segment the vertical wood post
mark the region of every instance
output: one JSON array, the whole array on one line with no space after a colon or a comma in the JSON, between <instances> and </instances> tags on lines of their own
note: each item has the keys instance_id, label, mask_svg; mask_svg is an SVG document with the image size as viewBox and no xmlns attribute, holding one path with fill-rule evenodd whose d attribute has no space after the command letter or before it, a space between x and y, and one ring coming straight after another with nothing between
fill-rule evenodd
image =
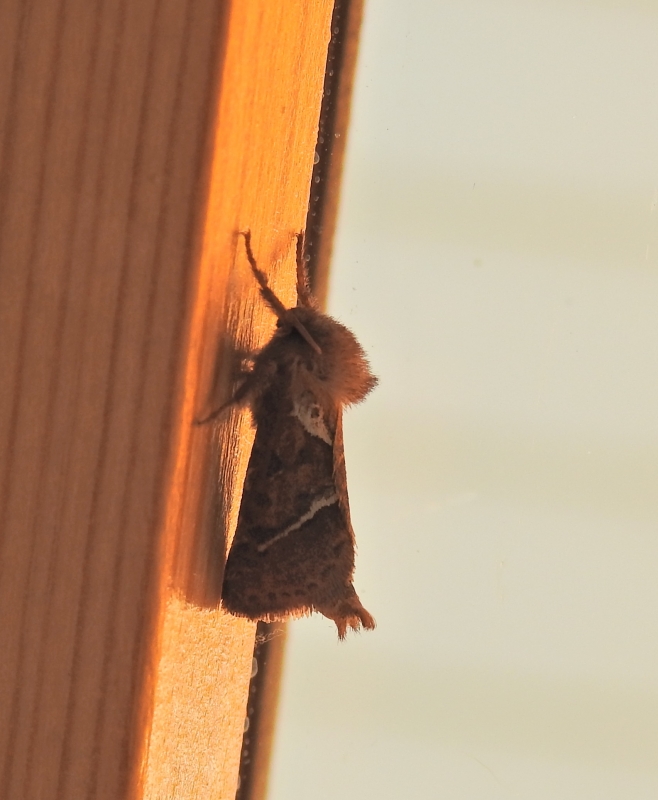
<instances>
[{"instance_id":1,"label":"vertical wood post","mask_svg":"<svg viewBox=\"0 0 658 800\"><path fill-rule=\"evenodd\" d=\"M195 418L230 390L234 347L255 348L270 335L274 322L256 294L236 233L250 227L256 255L284 302L294 301L294 233L304 228L332 10L331 0L37 0L0 3L0 439L0 796L6 799L234 798L255 625L218 610L221 568L252 436L247 418L235 416L215 427L192 425Z\"/></svg>"}]
</instances>

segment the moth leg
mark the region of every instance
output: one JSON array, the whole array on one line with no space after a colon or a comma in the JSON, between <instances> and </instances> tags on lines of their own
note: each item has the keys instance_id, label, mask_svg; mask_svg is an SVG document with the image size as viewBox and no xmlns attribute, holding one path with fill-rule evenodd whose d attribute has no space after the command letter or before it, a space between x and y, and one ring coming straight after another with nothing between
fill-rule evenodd
<instances>
[{"instance_id":1,"label":"moth leg","mask_svg":"<svg viewBox=\"0 0 658 800\"><path fill-rule=\"evenodd\" d=\"M253 371L242 371L238 377L238 380L242 379L242 381L230 399L212 411L206 416L194 421L194 425L203 425L215 420L231 407L236 406L244 405L253 391L253 383L250 379L253 375Z\"/></svg>"},{"instance_id":2,"label":"moth leg","mask_svg":"<svg viewBox=\"0 0 658 800\"><path fill-rule=\"evenodd\" d=\"M243 379L229 400L224 403L205 418L196 421L197 426L213 420L232 407L242 407L249 406L254 414L254 408L260 397L270 386L277 372L277 362L270 360L256 360L253 368L242 373Z\"/></svg>"},{"instance_id":3,"label":"moth leg","mask_svg":"<svg viewBox=\"0 0 658 800\"><path fill-rule=\"evenodd\" d=\"M257 353L244 347L238 347L233 343L229 341L228 337L224 336L223 358L229 361L232 365L230 377L223 384L224 388L227 381L232 386L238 385L231 398L217 407L212 407L207 415L194 420L194 425L201 425L212 421L222 414L227 408L234 404L235 398L244 384L253 373ZM212 384L219 388L218 374ZM220 394L226 394L223 390Z\"/></svg>"}]
</instances>

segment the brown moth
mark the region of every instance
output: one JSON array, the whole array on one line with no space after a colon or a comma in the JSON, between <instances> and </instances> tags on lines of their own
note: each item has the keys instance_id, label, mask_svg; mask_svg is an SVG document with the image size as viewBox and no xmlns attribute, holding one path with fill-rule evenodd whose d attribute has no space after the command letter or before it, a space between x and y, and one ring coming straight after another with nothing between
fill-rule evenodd
<instances>
[{"instance_id":1,"label":"brown moth","mask_svg":"<svg viewBox=\"0 0 658 800\"><path fill-rule=\"evenodd\" d=\"M344 639L347 629L374 629L375 620L363 607L352 585L356 544L350 519L342 433L342 407L361 401L377 383L360 344L348 329L319 310L307 284L302 233L297 236L297 307L287 309L269 287L266 275L258 268L252 249L250 231L243 234L247 257L265 302L277 317L277 328L270 341L253 358L253 365L224 409L248 405L257 430L245 480L236 532L226 564L221 602L228 612L255 620L273 621L319 612L336 623L339 638Z\"/></svg>"}]
</instances>

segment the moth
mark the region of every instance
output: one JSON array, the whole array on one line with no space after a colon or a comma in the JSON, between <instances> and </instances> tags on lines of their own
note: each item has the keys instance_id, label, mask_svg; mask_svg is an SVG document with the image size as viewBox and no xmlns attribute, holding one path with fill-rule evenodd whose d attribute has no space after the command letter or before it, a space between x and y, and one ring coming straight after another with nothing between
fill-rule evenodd
<instances>
[{"instance_id":1,"label":"moth","mask_svg":"<svg viewBox=\"0 0 658 800\"><path fill-rule=\"evenodd\" d=\"M229 613L255 620L273 621L318 612L335 622L341 640L349 629L374 629L375 621L359 600L352 582L355 563L355 538L350 519L342 431L342 408L362 401L377 383L360 344L348 329L320 311L307 283L303 234L297 234L297 306L287 309L270 287L252 252L250 230L243 235L247 258L263 299L277 318L277 328L270 341L253 356L252 366L243 376L232 398L213 417L229 407L249 407L256 432L245 480L236 532L226 564L222 592L222 604Z\"/></svg>"}]
</instances>

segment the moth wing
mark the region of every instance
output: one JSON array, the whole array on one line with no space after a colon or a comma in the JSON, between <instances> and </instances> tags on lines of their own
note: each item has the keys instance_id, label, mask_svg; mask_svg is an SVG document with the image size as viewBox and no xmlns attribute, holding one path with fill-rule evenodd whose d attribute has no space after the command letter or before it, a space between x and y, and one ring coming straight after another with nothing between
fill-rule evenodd
<instances>
[{"instance_id":1,"label":"moth wing","mask_svg":"<svg viewBox=\"0 0 658 800\"><path fill-rule=\"evenodd\" d=\"M341 409L321 402L309 388L294 394L275 384L261 396L256 415L257 430L246 476L236 532L226 565L222 597L223 606L232 613L254 619L276 620L318 611L335 621L341 639L348 628L374 628L374 621L361 604L352 585L354 565L354 537L350 520L344 461Z\"/></svg>"}]
</instances>

